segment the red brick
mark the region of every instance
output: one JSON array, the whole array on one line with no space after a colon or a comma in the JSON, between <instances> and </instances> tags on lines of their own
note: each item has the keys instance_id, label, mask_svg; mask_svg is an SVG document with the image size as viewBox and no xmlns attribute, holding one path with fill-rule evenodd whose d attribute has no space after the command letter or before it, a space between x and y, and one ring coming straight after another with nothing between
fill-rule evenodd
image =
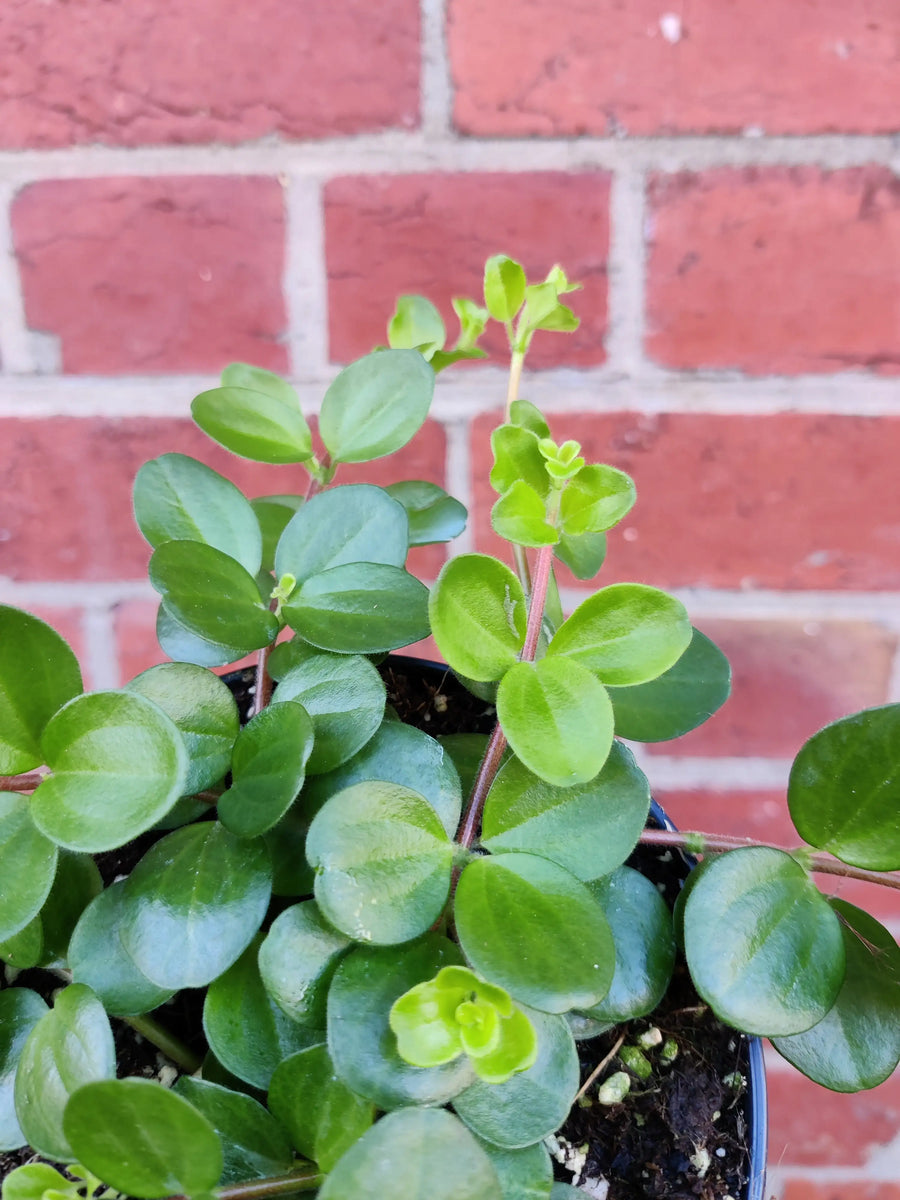
<instances>
[{"instance_id":1,"label":"red brick","mask_svg":"<svg viewBox=\"0 0 900 1200\"><path fill-rule=\"evenodd\" d=\"M726 169L653 177L650 187L647 351L654 360L669 367L737 368L751 374L832 372L856 367L896 373L900 364L900 178L880 166L830 172L807 168Z\"/></svg>"},{"instance_id":2,"label":"red brick","mask_svg":"<svg viewBox=\"0 0 900 1200\"><path fill-rule=\"evenodd\" d=\"M0 461L0 576L34 580L119 580L141 578L145 573L149 550L132 519L131 492L135 473L146 459L174 450L194 456L233 480L248 496L305 491L307 477L302 467L264 465L237 458L214 444L190 420L134 418L122 419L57 418L52 420L0 420L0 445L5 450ZM441 426L429 421L403 453L403 476L443 483L444 435ZM340 470L335 482L370 481L383 484L397 478L397 466L389 460ZM417 551L414 567L433 578L443 561L443 548L438 546Z\"/></svg>"},{"instance_id":3,"label":"red brick","mask_svg":"<svg viewBox=\"0 0 900 1200\"><path fill-rule=\"evenodd\" d=\"M706 586L723 588L830 589L895 589L900 587L900 498L895 467L900 456L900 418L785 414L752 417L703 414L640 415L620 413L554 416L551 423L556 438L577 437L590 461L608 461L634 475L638 496L636 508L610 536L609 556L597 583L631 579L661 587ZM489 511L496 497L486 480L491 460L489 436L500 418L485 415L473 424L473 493L478 547L491 553L502 543L490 532Z\"/></svg>"},{"instance_id":4,"label":"red brick","mask_svg":"<svg viewBox=\"0 0 900 1200\"><path fill-rule=\"evenodd\" d=\"M59 338L64 372L111 374L217 370L235 358L279 370L287 367L287 352L282 342L286 321L282 287L284 260L284 205L281 185L272 177L167 177L53 181L32 184L17 195L12 213L15 248L19 262L28 326Z\"/></svg>"},{"instance_id":5,"label":"red brick","mask_svg":"<svg viewBox=\"0 0 900 1200\"><path fill-rule=\"evenodd\" d=\"M700 728L672 742L660 743L647 749L668 755L793 757L808 738L825 724L861 709L886 703L896 638L876 626L862 622L713 621L701 620L694 623L720 646L732 664L733 692L720 711Z\"/></svg>"},{"instance_id":6,"label":"red brick","mask_svg":"<svg viewBox=\"0 0 900 1200\"><path fill-rule=\"evenodd\" d=\"M881 1181L825 1182L809 1179L790 1179L781 1193L781 1200L900 1200L900 1184Z\"/></svg>"},{"instance_id":7,"label":"red brick","mask_svg":"<svg viewBox=\"0 0 900 1200\"><path fill-rule=\"evenodd\" d=\"M320 137L417 124L419 103L419 7L415 0L386 0L374 5L361 0L261 0L251 5L223 6L221 0L194 0L189 4L154 4L149 0L110 4L107 0L80 0L75 4L28 0L9 0L0 7L0 60L5 64L0 86L0 145L6 148L47 147L97 143L126 146L156 143L237 143L277 133L288 138Z\"/></svg>"},{"instance_id":8,"label":"red brick","mask_svg":"<svg viewBox=\"0 0 900 1200\"><path fill-rule=\"evenodd\" d=\"M156 635L156 621L158 605L155 601L131 600L116 605L113 610L113 625L119 673L119 684L123 685L141 672L162 662L170 661L159 646ZM254 652L231 665L231 669L237 669L244 666L255 665L258 656ZM223 673L224 668L217 668L217 673Z\"/></svg>"},{"instance_id":9,"label":"red brick","mask_svg":"<svg viewBox=\"0 0 900 1200\"><path fill-rule=\"evenodd\" d=\"M463 132L479 135L540 135L544 136L732 132L759 126L769 133L807 133L837 131L890 132L896 128L896 66L897 10L893 0L870 0L854 5L824 0L799 5L788 0L729 0L694 0L688 5L647 0L595 0L561 6L552 0L451 0L448 15L448 40L455 91L455 121Z\"/></svg>"},{"instance_id":10,"label":"red brick","mask_svg":"<svg viewBox=\"0 0 900 1200\"><path fill-rule=\"evenodd\" d=\"M556 261L562 264L571 278L586 285L570 299L583 324L574 335L537 334L528 355L531 366L599 364L605 358L603 342L606 327L609 177L603 173L546 173L345 177L334 180L325 189L325 218L329 285L330 349L332 360L348 361L384 342L386 324L399 294L423 293L442 310L452 344L460 327L449 303L453 295L466 295L482 302L484 260L500 251L519 258L531 279L539 280ZM501 364L509 360L504 335L497 329L484 342Z\"/></svg>"}]
</instances>

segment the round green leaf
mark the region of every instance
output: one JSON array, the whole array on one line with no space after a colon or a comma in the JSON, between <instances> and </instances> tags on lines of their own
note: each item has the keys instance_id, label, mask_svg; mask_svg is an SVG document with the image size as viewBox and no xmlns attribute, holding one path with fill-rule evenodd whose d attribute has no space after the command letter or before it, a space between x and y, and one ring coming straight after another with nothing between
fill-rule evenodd
<instances>
[{"instance_id":1,"label":"round green leaf","mask_svg":"<svg viewBox=\"0 0 900 1200\"><path fill-rule=\"evenodd\" d=\"M3 1200L50 1200L60 1194L71 1195L75 1188L73 1182L47 1163L33 1162L12 1170L3 1180Z\"/></svg>"},{"instance_id":2,"label":"round green leaf","mask_svg":"<svg viewBox=\"0 0 900 1200\"><path fill-rule=\"evenodd\" d=\"M0 991L0 1152L13 1150L25 1145L27 1140L20 1127L15 1113L14 1092L16 1072L22 1050L32 1030L48 1009L43 999L35 991L20 987L11 987Z\"/></svg>"},{"instance_id":3,"label":"round green leaf","mask_svg":"<svg viewBox=\"0 0 900 1200\"><path fill-rule=\"evenodd\" d=\"M351 563L374 563L401 567L406 559L408 548L408 521L404 507L381 488L368 484L357 484L331 488L317 494L301 507L285 528L276 549L275 570L278 578L290 573L299 584L323 571Z\"/></svg>"},{"instance_id":4,"label":"round green leaf","mask_svg":"<svg viewBox=\"0 0 900 1200\"><path fill-rule=\"evenodd\" d=\"M246 384L220 387L202 393L196 397L191 406L192 416L198 426L214 440L237 455L256 461L276 464L305 462L313 455L310 430L301 413L296 393L280 380L281 388L260 390L248 380Z\"/></svg>"},{"instance_id":5,"label":"round green leaf","mask_svg":"<svg viewBox=\"0 0 900 1200\"><path fill-rule=\"evenodd\" d=\"M261 1090L266 1090L273 1073L279 1063L291 1054L323 1041L324 1033L292 1021L272 1000L265 989L258 967L259 938L255 938L234 964L210 985L204 1002L203 1027L211 1050L222 1065L235 1076Z\"/></svg>"},{"instance_id":6,"label":"round green leaf","mask_svg":"<svg viewBox=\"0 0 900 1200\"><path fill-rule=\"evenodd\" d=\"M277 494L253 499L250 503L259 524L262 536L262 568L268 571L275 571L275 554L278 543L288 523L303 504L303 497L295 495L283 495Z\"/></svg>"},{"instance_id":7,"label":"round green leaf","mask_svg":"<svg viewBox=\"0 0 900 1200\"><path fill-rule=\"evenodd\" d=\"M453 1115L441 1109L411 1108L392 1113L380 1120L350 1148L328 1176L318 1194L320 1200L382 1200L389 1195L407 1200L497 1200L499 1189L498 1179L489 1159L476 1140Z\"/></svg>"},{"instance_id":8,"label":"round green leaf","mask_svg":"<svg viewBox=\"0 0 900 1200\"><path fill-rule=\"evenodd\" d=\"M190 541L172 541L161 544L153 553L149 567L150 583L162 596L167 610L189 633L218 645L237 648L239 657L274 642L280 627L278 619L262 600L256 581L238 562L213 547Z\"/></svg>"},{"instance_id":9,"label":"round green leaf","mask_svg":"<svg viewBox=\"0 0 900 1200\"><path fill-rule=\"evenodd\" d=\"M841 900L829 901L840 918L847 963L845 978L834 1004L822 1020L805 1032L773 1039L774 1046L789 1062L815 1081L834 1091L853 1092L877 1086L891 1074L900 1060L900 948L887 930L867 913Z\"/></svg>"},{"instance_id":10,"label":"round green leaf","mask_svg":"<svg viewBox=\"0 0 900 1200\"><path fill-rule=\"evenodd\" d=\"M316 870L315 895L325 917L354 940L386 945L407 941L425 932L439 916L449 893L453 847L432 806L416 791L383 781L371 781L350 787L330 798L312 821L306 843L307 859Z\"/></svg>"},{"instance_id":11,"label":"round green leaf","mask_svg":"<svg viewBox=\"0 0 900 1200\"><path fill-rule=\"evenodd\" d=\"M370 661L359 656L341 655L320 652L309 655L281 678L272 700L275 704L289 700L298 700L313 720L314 744L307 765L308 774L318 774L333 770L352 757L368 742L382 723L386 696L385 684Z\"/></svg>"},{"instance_id":12,"label":"round green leaf","mask_svg":"<svg viewBox=\"0 0 900 1200\"><path fill-rule=\"evenodd\" d=\"M330 1172L341 1157L373 1123L374 1105L354 1094L336 1074L326 1045L317 1045L288 1057L277 1067L269 1086L268 1103L271 1110L289 1131L292 1142L300 1154L317 1163L322 1171Z\"/></svg>"},{"instance_id":13,"label":"round green leaf","mask_svg":"<svg viewBox=\"0 0 900 1200\"><path fill-rule=\"evenodd\" d=\"M722 1020L746 1032L766 1037L803 1032L822 1019L836 998L844 976L845 954L838 918L800 865L789 854L767 847L749 847L730 852L709 863L692 888L684 906L685 955L697 990Z\"/></svg>"},{"instance_id":14,"label":"round green leaf","mask_svg":"<svg viewBox=\"0 0 900 1200\"><path fill-rule=\"evenodd\" d=\"M559 864L581 880L593 880L611 871L629 857L644 827L650 804L649 784L628 749L615 742L601 771L592 780L568 788L548 783L530 772L518 759L512 758L501 768L488 794L482 821L482 845L493 853L514 849L538 854Z\"/></svg>"},{"instance_id":15,"label":"round green leaf","mask_svg":"<svg viewBox=\"0 0 900 1200\"><path fill-rule=\"evenodd\" d=\"M352 942L324 920L315 900L307 900L288 908L275 919L260 947L258 961L260 975L267 992L284 1013L298 1023L319 1029L325 1029L327 991L335 970Z\"/></svg>"},{"instance_id":16,"label":"round green leaf","mask_svg":"<svg viewBox=\"0 0 900 1200\"><path fill-rule=\"evenodd\" d=\"M547 657L535 663L528 662L516 663L501 679L497 694L497 716L512 750L530 770L547 782L562 787L573 786L594 779L606 761L613 741L613 712L606 690L589 669L572 659Z\"/></svg>"},{"instance_id":17,"label":"round green leaf","mask_svg":"<svg viewBox=\"0 0 900 1200\"><path fill-rule=\"evenodd\" d=\"M562 494L560 502L560 518L562 530L571 537L603 532L613 527L628 513L635 503L636 495L633 480L625 473L605 464L585 465L568 484Z\"/></svg>"},{"instance_id":18,"label":"round green leaf","mask_svg":"<svg viewBox=\"0 0 900 1200\"><path fill-rule=\"evenodd\" d=\"M246 948L265 916L271 892L271 866L263 841L237 838L217 822L203 822L178 829L154 845L134 868L125 885L121 940L140 971L161 988L175 989L204 986L228 968Z\"/></svg>"},{"instance_id":19,"label":"round green leaf","mask_svg":"<svg viewBox=\"0 0 900 1200\"><path fill-rule=\"evenodd\" d=\"M207 466L183 454L169 453L144 463L136 475L134 487L134 508L136 521L143 535L154 549L168 540L200 542L214 547L239 562L252 576L260 569L262 555L262 537L258 521L249 502L235 485Z\"/></svg>"},{"instance_id":20,"label":"round green leaf","mask_svg":"<svg viewBox=\"0 0 900 1200\"><path fill-rule=\"evenodd\" d=\"M486 261L484 276L484 293L485 305L493 319L506 323L513 320L524 302L526 293L526 278L524 270L520 264L506 255L500 254L491 257Z\"/></svg>"},{"instance_id":21,"label":"round green leaf","mask_svg":"<svg viewBox=\"0 0 900 1200\"><path fill-rule=\"evenodd\" d=\"M562 655L579 662L590 669L607 685L639 685L657 677L677 662L691 641L692 629L686 610L680 601L657 589L642 584L622 583L602 588L578 606L553 637L547 655Z\"/></svg>"},{"instance_id":22,"label":"round green leaf","mask_svg":"<svg viewBox=\"0 0 900 1200\"><path fill-rule=\"evenodd\" d=\"M4 882L0 892L0 937L5 941L24 928L39 912L51 890L57 867L58 847L36 828L32 819L29 799L16 793L0 792L0 878Z\"/></svg>"},{"instance_id":23,"label":"round green leaf","mask_svg":"<svg viewBox=\"0 0 900 1200\"><path fill-rule=\"evenodd\" d=\"M102 890L102 880L97 867L90 855L61 850L54 883L40 914L43 946L41 962L44 967L66 968L70 938L82 912Z\"/></svg>"},{"instance_id":24,"label":"round green leaf","mask_svg":"<svg viewBox=\"0 0 900 1200\"><path fill-rule=\"evenodd\" d=\"M579 1085L579 1064L575 1043L564 1017L531 1010L526 1013L535 1027L538 1038L538 1056L533 1066L500 1084L489 1084L479 1080L451 1101L453 1108L464 1122L481 1138L498 1146L515 1149L530 1146L557 1130L567 1117Z\"/></svg>"},{"instance_id":25,"label":"round green leaf","mask_svg":"<svg viewBox=\"0 0 900 1200\"><path fill-rule=\"evenodd\" d=\"M181 733L190 762L184 792L191 794L204 790L221 781L230 767L232 748L240 730L240 720L236 704L231 692L218 676L198 666L183 662L162 663L141 673L126 685L126 689L144 696L155 703L169 716Z\"/></svg>"},{"instance_id":26,"label":"round green leaf","mask_svg":"<svg viewBox=\"0 0 900 1200\"><path fill-rule=\"evenodd\" d=\"M605 533L593 533L571 536L563 532L554 550L555 557L571 570L575 577L581 580L591 580L598 572L604 563L607 551L607 539Z\"/></svg>"},{"instance_id":27,"label":"round green leaf","mask_svg":"<svg viewBox=\"0 0 900 1200\"><path fill-rule=\"evenodd\" d=\"M43 950L43 928L39 914L14 935L0 942L0 959L18 970L25 970L38 965L41 961Z\"/></svg>"},{"instance_id":28,"label":"round green leaf","mask_svg":"<svg viewBox=\"0 0 900 1200\"><path fill-rule=\"evenodd\" d=\"M392 349L418 349L427 360L435 351L443 348L446 336L444 322L437 308L427 298L417 295L404 295L397 298L395 311L388 324L388 339Z\"/></svg>"},{"instance_id":29,"label":"round green leaf","mask_svg":"<svg viewBox=\"0 0 900 1200\"><path fill-rule=\"evenodd\" d=\"M117 882L100 892L82 912L69 943L68 959L74 981L88 985L98 997L109 1015L126 1016L142 1014L153 1010L172 996L173 990L159 987L143 976L122 943L120 932L124 901L124 882Z\"/></svg>"},{"instance_id":30,"label":"round green leaf","mask_svg":"<svg viewBox=\"0 0 900 1200\"><path fill-rule=\"evenodd\" d=\"M365 462L391 454L408 443L426 420L434 389L434 372L419 352L412 349L391 349L370 354L343 369L329 387L322 401L319 419L319 433L334 462L352 463Z\"/></svg>"},{"instance_id":31,"label":"round green leaf","mask_svg":"<svg viewBox=\"0 0 900 1200\"><path fill-rule=\"evenodd\" d=\"M863 711L828 725L810 738L798 753L791 770L788 791L788 805L799 834L812 845L826 850L847 863L874 870L900 869L900 822L896 819L900 797L900 703Z\"/></svg>"},{"instance_id":32,"label":"round green leaf","mask_svg":"<svg viewBox=\"0 0 900 1200\"><path fill-rule=\"evenodd\" d=\"M121 846L149 828L166 813L184 792L189 762L182 737L172 720L154 703L140 695L127 692L98 692L76 697L55 715L44 732L41 749L52 774L42 782L32 797L32 814L35 824L49 839L74 850L97 852Z\"/></svg>"},{"instance_id":33,"label":"round green leaf","mask_svg":"<svg viewBox=\"0 0 900 1200\"><path fill-rule=\"evenodd\" d=\"M587 1015L599 1021L617 1024L652 1012L664 996L672 975L676 947L671 913L653 883L637 871L623 866L589 886L604 911L612 931L615 948L615 970L609 992L599 1003L586 1010Z\"/></svg>"},{"instance_id":34,"label":"round green leaf","mask_svg":"<svg viewBox=\"0 0 900 1200\"><path fill-rule=\"evenodd\" d=\"M231 786L218 801L219 817L226 828L240 837L255 837L269 829L280 820L300 791L305 775L306 764L313 746L313 723L302 705L292 700L264 708L241 729L234 746Z\"/></svg>"},{"instance_id":35,"label":"round green leaf","mask_svg":"<svg viewBox=\"0 0 900 1200\"><path fill-rule=\"evenodd\" d=\"M539 1143L520 1149L508 1149L495 1146L485 1142L483 1146L498 1176L501 1188L498 1200L549 1200L553 1178L552 1162L545 1146Z\"/></svg>"},{"instance_id":36,"label":"round green leaf","mask_svg":"<svg viewBox=\"0 0 900 1200\"><path fill-rule=\"evenodd\" d=\"M311 895L313 888L313 873L305 857L305 841L308 828L308 823L295 804L276 825L262 835L271 857L273 873L273 895L294 897Z\"/></svg>"},{"instance_id":37,"label":"round green leaf","mask_svg":"<svg viewBox=\"0 0 900 1200\"><path fill-rule=\"evenodd\" d=\"M489 682L500 678L516 663L524 642L527 618L526 603L520 582L512 571L497 560L485 555L469 554L456 557L444 566L432 590L429 606L429 617L435 639L444 658L453 669L478 682Z\"/></svg>"},{"instance_id":38,"label":"round green leaf","mask_svg":"<svg viewBox=\"0 0 900 1200\"><path fill-rule=\"evenodd\" d=\"M58 1161L71 1162L81 1156L70 1144L64 1128L63 1115L71 1095L85 1084L114 1077L116 1068L114 1043L109 1021L101 1004L89 988L82 984L73 984L56 995L53 1009L42 1015L32 1029L21 1052L14 1088L16 1114L27 1143L42 1156Z\"/></svg>"},{"instance_id":39,"label":"round green leaf","mask_svg":"<svg viewBox=\"0 0 900 1200\"><path fill-rule=\"evenodd\" d=\"M675 664L652 681L628 687L612 687L608 689L615 717L616 734L630 740L654 742L676 738L697 727L712 716L729 697L731 685L731 671L727 658L709 638L694 628L690 644Z\"/></svg>"},{"instance_id":40,"label":"round green leaf","mask_svg":"<svg viewBox=\"0 0 900 1200\"><path fill-rule=\"evenodd\" d=\"M370 780L380 780L397 784L418 792L432 805L449 836L453 836L459 822L462 799L460 779L450 754L434 739L422 731L398 721L385 721L376 733L356 755L334 771L312 778L305 787L300 803L306 812L315 813L330 796L354 784ZM485 745L482 737L479 760Z\"/></svg>"},{"instance_id":41,"label":"round green leaf","mask_svg":"<svg viewBox=\"0 0 900 1200\"><path fill-rule=\"evenodd\" d=\"M162 652L175 662L185 662L206 668L227 665L236 661L244 656L244 652L240 646L231 646L198 636L186 629L166 607L162 602L157 610L156 633Z\"/></svg>"},{"instance_id":42,"label":"round green leaf","mask_svg":"<svg viewBox=\"0 0 900 1200\"><path fill-rule=\"evenodd\" d=\"M0 774L13 775L26 772L44 763L40 742L45 727L57 710L82 691L82 680L77 660L68 645L51 627L32 615L6 605L0 605Z\"/></svg>"},{"instance_id":43,"label":"round green leaf","mask_svg":"<svg viewBox=\"0 0 900 1200\"><path fill-rule=\"evenodd\" d=\"M455 903L455 921L460 944L473 969L484 978L506 989L514 999L543 1011L558 1013L592 1007L607 993L613 977L615 955L611 931L602 910L585 885L557 864L532 854L508 853L471 860L459 878Z\"/></svg>"},{"instance_id":44,"label":"round green leaf","mask_svg":"<svg viewBox=\"0 0 900 1200\"><path fill-rule=\"evenodd\" d=\"M113 1188L143 1200L158 1200L174 1193L195 1194L207 1192L219 1182L223 1163L221 1142L211 1123L186 1100L151 1080L129 1078L88 1084L73 1095L65 1112L64 1127L78 1161Z\"/></svg>"},{"instance_id":45,"label":"round green leaf","mask_svg":"<svg viewBox=\"0 0 900 1200\"><path fill-rule=\"evenodd\" d=\"M439 486L430 482L417 480L397 482L386 486L385 491L394 499L401 503L406 511L409 525L409 546L450 541L461 533L466 526L467 510L459 501L449 495Z\"/></svg>"},{"instance_id":46,"label":"round green leaf","mask_svg":"<svg viewBox=\"0 0 900 1200\"><path fill-rule=\"evenodd\" d=\"M547 521L546 505L542 496L522 479L513 482L509 489L496 501L491 511L491 524L497 534L510 542L529 547L537 547L557 544L559 537L556 527Z\"/></svg>"},{"instance_id":47,"label":"round green leaf","mask_svg":"<svg viewBox=\"0 0 900 1200\"><path fill-rule=\"evenodd\" d=\"M550 483L544 459L540 452L538 444L540 435L518 424L505 424L496 428L491 435L491 444L494 457L494 463L490 473L490 482L493 489L503 495L519 480L525 483L543 499L549 495Z\"/></svg>"},{"instance_id":48,"label":"round green leaf","mask_svg":"<svg viewBox=\"0 0 900 1200\"><path fill-rule=\"evenodd\" d=\"M208 1120L220 1139L224 1156L223 1167L219 1183L225 1185L278 1175L290 1170L293 1160L290 1139L278 1120L255 1099L211 1082L184 1075L177 1080L174 1091L190 1103L192 1107Z\"/></svg>"},{"instance_id":49,"label":"round green leaf","mask_svg":"<svg viewBox=\"0 0 900 1200\"><path fill-rule=\"evenodd\" d=\"M374 653L396 649L428 636L428 589L404 569L390 565L358 562L330 568L308 579L294 590L282 609L283 619L308 642L323 649L346 653Z\"/></svg>"},{"instance_id":50,"label":"round green leaf","mask_svg":"<svg viewBox=\"0 0 900 1200\"><path fill-rule=\"evenodd\" d=\"M380 1109L389 1110L410 1105L445 1103L471 1083L475 1074L465 1055L439 1067L417 1068L400 1059L388 1021L392 1004L413 986L433 978L442 967L461 963L458 946L433 933L411 944L389 947L361 947L348 953L337 968L328 996L328 1048L337 1073L354 1092L374 1102Z\"/></svg>"}]
</instances>

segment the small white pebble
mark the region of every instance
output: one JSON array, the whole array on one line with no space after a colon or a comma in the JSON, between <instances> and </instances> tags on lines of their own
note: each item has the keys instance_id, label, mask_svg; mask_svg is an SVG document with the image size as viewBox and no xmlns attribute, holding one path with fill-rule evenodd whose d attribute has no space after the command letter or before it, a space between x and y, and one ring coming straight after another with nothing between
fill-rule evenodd
<instances>
[{"instance_id":1,"label":"small white pebble","mask_svg":"<svg viewBox=\"0 0 900 1200\"><path fill-rule=\"evenodd\" d=\"M723 1159L726 1155L726 1150L720 1146L715 1152L716 1156Z\"/></svg>"}]
</instances>

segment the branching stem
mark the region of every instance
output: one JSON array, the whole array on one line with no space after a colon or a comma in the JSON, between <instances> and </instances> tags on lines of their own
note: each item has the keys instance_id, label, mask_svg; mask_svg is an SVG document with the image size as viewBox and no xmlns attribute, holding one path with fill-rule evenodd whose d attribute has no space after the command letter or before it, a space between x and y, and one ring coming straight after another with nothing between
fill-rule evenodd
<instances>
[{"instance_id":1,"label":"branching stem","mask_svg":"<svg viewBox=\"0 0 900 1200\"><path fill-rule=\"evenodd\" d=\"M120 1019L161 1051L177 1066L190 1075L201 1069L202 1060L179 1039L147 1014L143 1015L121 1017Z\"/></svg>"}]
</instances>

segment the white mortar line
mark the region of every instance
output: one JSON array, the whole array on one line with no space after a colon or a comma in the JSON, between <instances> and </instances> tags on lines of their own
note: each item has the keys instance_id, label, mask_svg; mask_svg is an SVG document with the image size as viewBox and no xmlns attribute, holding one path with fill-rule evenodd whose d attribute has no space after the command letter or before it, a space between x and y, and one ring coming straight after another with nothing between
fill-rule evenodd
<instances>
[{"instance_id":1,"label":"white mortar line","mask_svg":"<svg viewBox=\"0 0 900 1200\"><path fill-rule=\"evenodd\" d=\"M0 184L0 369L7 374L28 374L36 369L32 339L27 327L18 268L14 252L11 224L11 205L16 189L9 185Z\"/></svg>"},{"instance_id":2,"label":"white mortar line","mask_svg":"<svg viewBox=\"0 0 900 1200\"><path fill-rule=\"evenodd\" d=\"M95 690L112 689L118 688L124 681L120 676L112 609L107 605L86 608L83 618L83 632L85 643L85 660L83 664Z\"/></svg>"},{"instance_id":3,"label":"white mortar line","mask_svg":"<svg viewBox=\"0 0 900 1200\"><path fill-rule=\"evenodd\" d=\"M158 600L158 596L146 580L88 582L75 580L63 581L22 581L0 577L0 602L23 608L33 605L71 609L81 607L88 609L99 609L108 608L123 602L138 600Z\"/></svg>"},{"instance_id":4,"label":"white mortar line","mask_svg":"<svg viewBox=\"0 0 900 1200\"><path fill-rule=\"evenodd\" d=\"M288 314L288 350L292 373L325 374L328 362L328 285L325 255L324 219L320 181L310 177L285 176L287 230L285 267L283 288Z\"/></svg>"},{"instance_id":5,"label":"white mortar line","mask_svg":"<svg viewBox=\"0 0 900 1200\"><path fill-rule=\"evenodd\" d=\"M446 43L445 28L447 17L445 0L421 0L421 34L422 56L420 101L421 109L421 132L428 141L441 141L452 134L452 119L453 91Z\"/></svg>"},{"instance_id":6,"label":"white mortar line","mask_svg":"<svg viewBox=\"0 0 900 1200\"><path fill-rule=\"evenodd\" d=\"M886 701L890 703L895 703L900 702L900 642L894 653L887 689Z\"/></svg>"},{"instance_id":7,"label":"white mortar line","mask_svg":"<svg viewBox=\"0 0 900 1200\"><path fill-rule=\"evenodd\" d=\"M709 758L671 756L645 753L639 755L641 769L648 775L653 793L692 790L733 791L769 790L783 792L786 787L791 763L789 759L769 759L756 756Z\"/></svg>"},{"instance_id":8,"label":"white mortar line","mask_svg":"<svg viewBox=\"0 0 900 1200\"><path fill-rule=\"evenodd\" d=\"M610 244L608 260L608 331L606 341L608 368L613 374L636 375L643 365L644 314L645 304L645 256L644 233L645 207L645 179L640 169L624 168L613 176L610 199Z\"/></svg>"},{"instance_id":9,"label":"white mortar line","mask_svg":"<svg viewBox=\"0 0 900 1200\"><path fill-rule=\"evenodd\" d=\"M444 424L446 442L445 465L445 487L449 494L461 502L472 516L470 453L470 427L466 421L451 421ZM454 554L468 553L474 546L474 535L470 519L464 531L453 543L452 550Z\"/></svg>"}]
</instances>

